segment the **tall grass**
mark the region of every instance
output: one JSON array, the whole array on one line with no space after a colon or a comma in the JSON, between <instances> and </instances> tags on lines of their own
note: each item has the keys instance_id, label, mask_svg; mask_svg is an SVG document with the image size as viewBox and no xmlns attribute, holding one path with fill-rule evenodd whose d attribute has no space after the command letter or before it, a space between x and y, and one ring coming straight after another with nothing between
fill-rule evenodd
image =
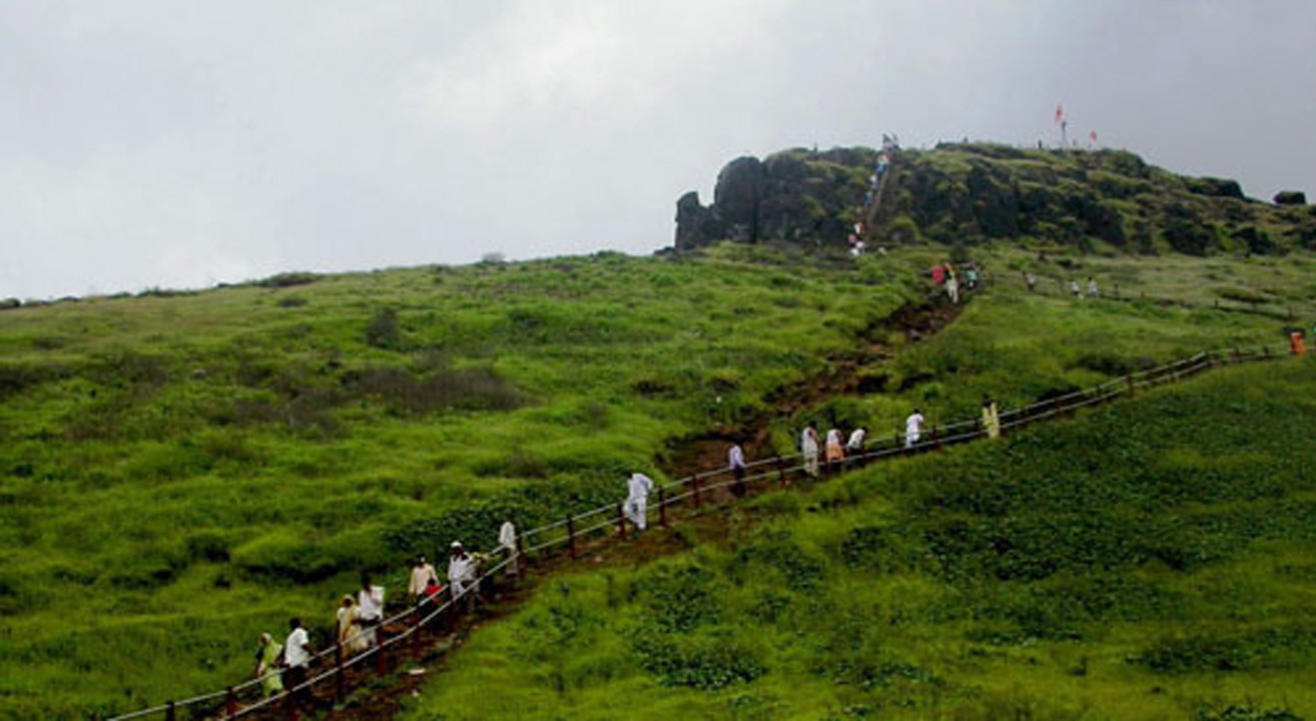
<instances>
[{"instance_id":1,"label":"tall grass","mask_svg":"<svg viewBox=\"0 0 1316 721\"><path fill-rule=\"evenodd\" d=\"M1316 658L1312 518L1316 476L1307 463L1316 447L1308 428L1316 409L1311 360L1230 370L1002 439L884 464L796 496L764 496L752 502L753 528L728 544L715 532L698 547L645 568L586 571L542 586L526 610L482 629L425 689L407 718L673 718L1093 718L1298 718L1316 713L1316 698L1305 681Z\"/></svg>"}]
</instances>

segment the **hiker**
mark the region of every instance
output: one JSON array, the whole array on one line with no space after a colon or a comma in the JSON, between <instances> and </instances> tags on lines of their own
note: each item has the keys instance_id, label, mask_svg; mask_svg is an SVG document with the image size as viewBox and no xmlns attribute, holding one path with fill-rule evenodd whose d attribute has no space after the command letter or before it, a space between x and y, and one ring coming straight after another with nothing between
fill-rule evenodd
<instances>
[{"instance_id":1,"label":"hiker","mask_svg":"<svg viewBox=\"0 0 1316 721\"><path fill-rule=\"evenodd\" d=\"M384 604L384 587L372 585L369 573L362 572L361 577L361 588L358 593L357 604L357 619L361 630L362 642L366 647L376 646L378 642L376 628L381 624Z\"/></svg>"},{"instance_id":2,"label":"hiker","mask_svg":"<svg viewBox=\"0 0 1316 721\"><path fill-rule=\"evenodd\" d=\"M465 551L463 545L460 541L453 541L450 546L450 558L447 573L452 601L455 602L467 593L474 584L476 578L474 561Z\"/></svg>"},{"instance_id":3,"label":"hiker","mask_svg":"<svg viewBox=\"0 0 1316 721\"><path fill-rule=\"evenodd\" d=\"M941 263L933 267L931 271L932 279L935 285L942 285L945 278L945 267Z\"/></svg>"},{"instance_id":4,"label":"hiker","mask_svg":"<svg viewBox=\"0 0 1316 721\"><path fill-rule=\"evenodd\" d=\"M825 446L826 460L829 473L836 473L841 470L841 466L844 460L844 453L842 445L842 432L837 428L833 427L827 432Z\"/></svg>"},{"instance_id":5,"label":"hiker","mask_svg":"<svg viewBox=\"0 0 1316 721\"><path fill-rule=\"evenodd\" d=\"M958 290L959 290L957 278L953 270L948 266L946 272L946 282L945 280L946 291L951 303L958 304L959 295Z\"/></svg>"},{"instance_id":6,"label":"hiker","mask_svg":"<svg viewBox=\"0 0 1316 721\"><path fill-rule=\"evenodd\" d=\"M977 288L979 280L979 276L976 267L970 266L965 272L965 276L968 289L973 290Z\"/></svg>"},{"instance_id":7,"label":"hiker","mask_svg":"<svg viewBox=\"0 0 1316 721\"><path fill-rule=\"evenodd\" d=\"M438 578L435 568L428 563L424 555L419 555L413 562L413 566L411 570L407 593L407 599L408 605L414 605L422 594L429 578Z\"/></svg>"},{"instance_id":8,"label":"hiker","mask_svg":"<svg viewBox=\"0 0 1316 721\"><path fill-rule=\"evenodd\" d=\"M1032 274L1028 272L1024 272L1024 279L1027 286L1029 292L1031 293L1035 292L1036 278Z\"/></svg>"},{"instance_id":9,"label":"hiker","mask_svg":"<svg viewBox=\"0 0 1316 721\"><path fill-rule=\"evenodd\" d=\"M729 450L728 455L729 468L732 472L734 477L734 482L731 488L732 494L737 498L741 498L745 495L746 489L744 481L746 467L743 450L739 442L735 442Z\"/></svg>"},{"instance_id":10,"label":"hiker","mask_svg":"<svg viewBox=\"0 0 1316 721\"><path fill-rule=\"evenodd\" d=\"M290 633L285 642L283 650L283 669L282 685L292 695L293 703L298 706L310 701L310 688L297 688L307 681L308 666L312 656L308 635L299 617L293 617L290 621Z\"/></svg>"},{"instance_id":11,"label":"hiker","mask_svg":"<svg viewBox=\"0 0 1316 721\"><path fill-rule=\"evenodd\" d=\"M1076 279L1071 279L1070 284L1070 290L1074 297L1079 300L1082 300L1083 297L1078 283Z\"/></svg>"},{"instance_id":12,"label":"hiker","mask_svg":"<svg viewBox=\"0 0 1316 721\"><path fill-rule=\"evenodd\" d=\"M351 655L365 650L368 645L360 627L358 609L352 596L348 594L343 596L336 614L337 626L337 640L343 649Z\"/></svg>"},{"instance_id":13,"label":"hiker","mask_svg":"<svg viewBox=\"0 0 1316 721\"><path fill-rule=\"evenodd\" d=\"M647 526L647 499L654 486L653 481L645 474L634 472L627 481L628 495L623 510L624 516L632 522L638 531L644 531Z\"/></svg>"},{"instance_id":14,"label":"hiker","mask_svg":"<svg viewBox=\"0 0 1316 721\"><path fill-rule=\"evenodd\" d=\"M907 418L905 423L906 427L906 433L905 448L911 448L918 444L925 419L918 408L915 408L911 414Z\"/></svg>"},{"instance_id":15,"label":"hiker","mask_svg":"<svg viewBox=\"0 0 1316 721\"><path fill-rule=\"evenodd\" d=\"M422 607L437 602L438 598L444 589L439 583L436 578L429 578L420 603Z\"/></svg>"},{"instance_id":16,"label":"hiker","mask_svg":"<svg viewBox=\"0 0 1316 721\"><path fill-rule=\"evenodd\" d=\"M982 425L985 430L989 439L997 439L1000 435L1000 421L996 403L989 396L984 396L982 406Z\"/></svg>"},{"instance_id":17,"label":"hiker","mask_svg":"<svg viewBox=\"0 0 1316 721\"><path fill-rule=\"evenodd\" d=\"M800 447L803 456L805 473L816 480L819 475L818 455L819 451L819 440L815 421L810 421L801 436Z\"/></svg>"},{"instance_id":18,"label":"hiker","mask_svg":"<svg viewBox=\"0 0 1316 721\"><path fill-rule=\"evenodd\" d=\"M1087 292L1089 297L1094 298L1098 298L1099 296L1098 285L1094 278L1090 276L1087 283Z\"/></svg>"},{"instance_id":19,"label":"hiker","mask_svg":"<svg viewBox=\"0 0 1316 721\"><path fill-rule=\"evenodd\" d=\"M846 457L853 463L864 464L863 454L867 433L866 427L860 426L852 432L845 446Z\"/></svg>"},{"instance_id":20,"label":"hiker","mask_svg":"<svg viewBox=\"0 0 1316 721\"><path fill-rule=\"evenodd\" d=\"M511 518L507 516L500 528L498 537L499 547L506 551L508 562L506 567L507 575L512 576L517 574L518 555L516 530Z\"/></svg>"},{"instance_id":21,"label":"hiker","mask_svg":"<svg viewBox=\"0 0 1316 721\"><path fill-rule=\"evenodd\" d=\"M278 659L283 650L282 646L274 641L269 633L261 633L259 637L259 645L255 656L256 664L253 677L262 679L262 694L266 697L275 695L283 691L283 686L278 667Z\"/></svg>"}]
</instances>

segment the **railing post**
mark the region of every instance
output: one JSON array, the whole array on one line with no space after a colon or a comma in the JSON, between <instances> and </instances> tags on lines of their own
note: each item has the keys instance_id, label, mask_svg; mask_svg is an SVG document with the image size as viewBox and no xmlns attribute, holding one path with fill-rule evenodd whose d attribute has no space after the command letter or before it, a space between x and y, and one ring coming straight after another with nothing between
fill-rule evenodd
<instances>
[{"instance_id":1,"label":"railing post","mask_svg":"<svg viewBox=\"0 0 1316 721\"><path fill-rule=\"evenodd\" d=\"M618 531L620 539L624 541L627 537L625 513L622 504L617 504L616 508L618 515Z\"/></svg>"},{"instance_id":2,"label":"railing post","mask_svg":"<svg viewBox=\"0 0 1316 721\"><path fill-rule=\"evenodd\" d=\"M1271 351L1269 347L1270 346L1263 346L1263 350L1264 356L1268 359L1269 359L1271 355Z\"/></svg>"},{"instance_id":3,"label":"railing post","mask_svg":"<svg viewBox=\"0 0 1316 721\"><path fill-rule=\"evenodd\" d=\"M341 640L335 642L335 696L338 703L342 702L344 698L344 655Z\"/></svg>"},{"instance_id":4,"label":"railing post","mask_svg":"<svg viewBox=\"0 0 1316 721\"><path fill-rule=\"evenodd\" d=\"M785 463L783 458L779 455L775 459L775 464L777 469L779 486L783 488L789 484L785 474Z\"/></svg>"},{"instance_id":5,"label":"railing post","mask_svg":"<svg viewBox=\"0 0 1316 721\"><path fill-rule=\"evenodd\" d=\"M934 447L938 450L942 449L942 445L939 434L939 430L937 426L933 426L931 434Z\"/></svg>"},{"instance_id":6,"label":"railing post","mask_svg":"<svg viewBox=\"0 0 1316 721\"><path fill-rule=\"evenodd\" d=\"M1136 391L1134 381L1131 374L1126 376L1127 387L1128 389L1128 393L1130 397L1134 396Z\"/></svg>"},{"instance_id":7,"label":"railing post","mask_svg":"<svg viewBox=\"0 0 1316 721\"><path fill-rule=\"evenodd\" d=\"M166 721L177 721L176 705L174 701L167 701L165 715Z\"/></svg>"},{"instance_id":8,"label":"railing post","mask_svg":"<svg viewBox=\"0 0 1316 721\"><path fill-rule=\"evenodd\" d=\"M659 520L661 527L665 528L669 527L669 523L667 513L667 496L665 487L659 486Z\"/></svg>"},{"instance_id":9,"label":"railing post","mask_svg":"<svg viewBox=\"0 0 1316 721\"><path fill-rule=\"evenodd\" d=\"M422 647L420 634L421 628L421 616L419 606L413 610L412 643L412 650L413 660L419 661L422 654Z\"/></svg>"},{"instance_id":10,"label":"railing post","mask_svg":"<svg viewBox=\"0 0 1316 721\"><path fill-rule=\"evenodd\" d=\"M284 707L285 713L285 719L288 721L297 721L299 718L299 709L298 702L294 693L290 689L285 691L285 703Z\"/></svg>"},{"instance_id":11,"label":"railing post","mask_svg":"<svg viewBox=\"0 0 1316 721\"><path fill-rule=\"evenodd\" d=\"M524 582L526 575L526 570L527 560L524 551L524 546L521 533L516 535L515 548L516 557L515 559L518 577L520 581Z\"/></svg>"},{"instance_id":12,"label":"railing post","mask_svg":"<svg viewBox=\"0 0 1316 721\"><path fill-rule=\"evenodd\" d=\"M694 505L696 509L701 506L700 479L699 474L696 473L692 476L691 481Z\"/></svg>"},{"instance_id":13,"label":"railing post","mask_svg":"<svg viewBox=\"0 0 1316 721\"><path fill-rule=\"evenodd\" d=\"M385 639L382 624L376 627L376 672L382 676L387 674L388 670L387 648L384 643ZM472 591L468 589L466 593L471 593Z\"/></svg>"},{"instance_id":14,"label":"railing post","mask_svg":"<svg viewBox=\"0 0 1316 721\"><path fill-rule=\"evenodd\" d=\"M226 689L225 711L228 718L230 719L234 718L237 712L237 701L233 686L229 685Z\"/></svg>"},{"instance_id":15,"label":"railing post","mask_svg":"<svg viewBox=\"0 0 1316 721\"><path fill-rule=\"evenodd\" d=\"M1241 362L1241 351L1236 345L1233 350L1235 363Z\"/></svg>"},{"instance_id":16,"label":"railing post","mask_svg":"<svg viewBox=\"0 0 1316 721\"><path fill-rule=\"evenodd\" d=\"M577 559L578 555L575 533L575 528L574 519L569 515L566 520L568 534L569 550L569 555L572 560Z\"/></svg>"}]
</instances>

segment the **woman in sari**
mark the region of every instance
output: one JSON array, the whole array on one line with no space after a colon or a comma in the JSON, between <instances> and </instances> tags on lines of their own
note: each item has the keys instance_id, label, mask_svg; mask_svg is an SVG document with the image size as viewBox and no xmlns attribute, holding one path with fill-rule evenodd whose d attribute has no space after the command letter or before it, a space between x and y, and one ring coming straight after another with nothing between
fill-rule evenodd
<instances>
[{"instance_id":1,"label":"woman in sari","mask_svg":"<svg viewBox=\"0 0 1316 721\"><path fill-rule=\"evenodd\" d=\"M263 679L262 688L264 696L272 696L284 691L278 661L282 651L282 646L273 640L269 633L262 633L259 638L259 645L256 655L256 665L254 673L255 678Z\"/></svg>"},{"instance_id":2,"label":"woman in sari","mask_svg":"<svg viewBox=\"0 0 1316 721\"><path fill-rule=\"evenodd\" d=\"M345 595L337 612L338 640L346 654L355 654L365 650L367 646L367 637L363 634L360 626L355 601L351 595Z\"/></svg>"}]
</instances>

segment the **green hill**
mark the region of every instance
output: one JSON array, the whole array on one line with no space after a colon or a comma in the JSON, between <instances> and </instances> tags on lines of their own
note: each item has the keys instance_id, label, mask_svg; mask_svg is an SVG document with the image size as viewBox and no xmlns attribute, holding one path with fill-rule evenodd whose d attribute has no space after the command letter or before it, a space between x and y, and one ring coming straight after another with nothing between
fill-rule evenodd
<instances>
[{"instance_id":1,"label":"green hill","mask_svg":"<svg viewBox=\"0 0 1316 721\"><path fill-rule=\"evenodd\" d=\"M654 260L610 254L509 265L421 268L339 276L295 276L199 293L92 299L0 312L0 658L0 717L81 718L86 710L126 711L244 679L258 633L282 629L293 612L326 626L339 596L368 568L400 599L409 553L440 551L455 537L479 547L490 545L503 513L512 513L525 528L613 498L624 471L640 467L660 479L668 442L760 412L773 392L825 369L828 357L911 297L912 274L900 266L846 274L782 258L713 253L700 260Z\"/></svg>"},{"instance_id":2,"label":"green hill","mask_svg":"<svg viewBox=\"0 0 1316 721\"><path fill-rule=\"evenodd\" d=\"M617 498L623 473L638 468L661 480L698 439L754 433L764 454L793 448L792 435L807 418L869 424L878 435L891 433L914 404L936 422L971 413L984 391L1013 406L1212 347L1278 341L1286 329L1316 317L1315 259L1300 248L1284 256L1138 258L1099 246L1091 255L1054 245L1048 259L1004 244L971 249L991 281L952 325L928 340L899 319L928 300L927 267L964 248L914 244L855 260L826 250L724 244L649 259L612 254L460 268L430 267L330 276L294 274L203 292L150 291L135 297L95 298L3 310L0 319L0 717L57 719L126 711L222 687L248 675L256 634L280 629L294 613L324 631L339 596L367 569L399 598L409 555L436 552L457 537L478 548L491 545L498 519L509 512L526 528ZM1090 274L1126 300L1073 301L1055 294L1055 279ZM1017 281L1025 269L1048 280L1038 293L1028 294Z\"/></svg>"},{"instance_id":3,"label":"green hill","mask_svg":"<svg viewBox=\"0 0 1316 721\"><path fill-rule=\"evenodd\" d=\"M701 539L688 528L675 538L691 547L653 565L580 573L544 586L526 610L482 629L422 695L409 719L799 718L1290 719L1316 715L1316 697L1306 680L1316 659L1315 568L1316 472L1312 467L1316 385L1310 360L1227 370L1002 439L878 465L807 492L795 490L761 495Z\"/></svg>"}]
</instances>

